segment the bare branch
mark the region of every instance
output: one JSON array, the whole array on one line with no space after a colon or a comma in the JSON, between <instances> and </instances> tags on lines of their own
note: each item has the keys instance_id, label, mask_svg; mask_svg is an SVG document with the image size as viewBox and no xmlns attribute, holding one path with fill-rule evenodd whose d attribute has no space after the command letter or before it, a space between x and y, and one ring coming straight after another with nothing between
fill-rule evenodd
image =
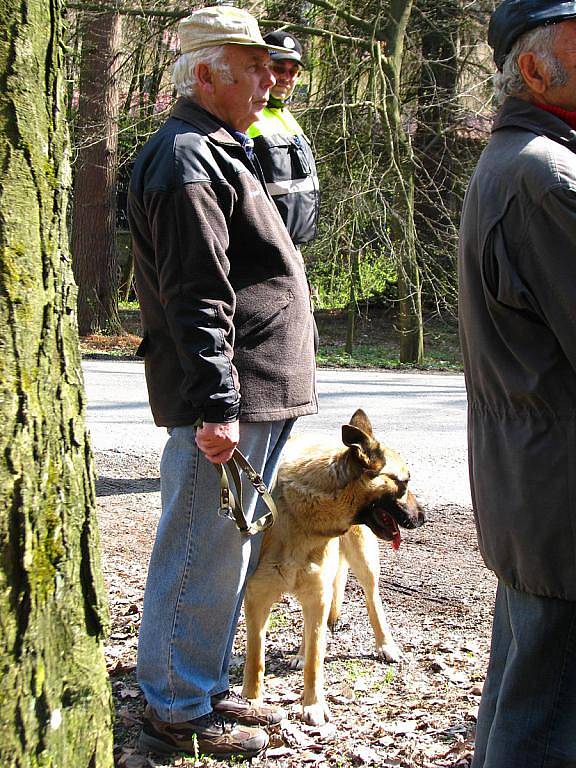
<instances>
[{"instance_id":1,"label":"bare branch","mask_svg":"<svg viewBox=\"0 0 576 768\"><path fill-rule=\"evenodd\" d=\"M377 28L373 22L365 20L350 13L343 9L336 6L328 0L310 0L311 4L328 10L335 14L337 17L358 28L365 32L369 36L381 41L386 39L385 35Z\"/></svg>"},{"instance_id":2,"label":"bare branch","mask_svg":"<svg viewBox=\"0 0 576 768\"><path fill-rule=\"evenodd\" d=\"M133 7L123 6L112 3L108 4L95 2L70 2L66 4L67 9L100 13L111 12L117 13L121 15L144 18L153 17L176 21L190 15L190 9L160 10L144 8L143 6L137 7Z\"/></svg>"},{"instance_id":3,"label":"bare branch","mask_svg":"<svg viewBox=\"0 0 576 768\"><path fill-rule=\"evenodd\" d=\"M345 35L329 30L302 24L288 23L282 20L259 19L259 25L264 28L283 29L332 40L338 42L358 46L370 50L370 41L366 39Z\"/></svg>"}]
</instances>

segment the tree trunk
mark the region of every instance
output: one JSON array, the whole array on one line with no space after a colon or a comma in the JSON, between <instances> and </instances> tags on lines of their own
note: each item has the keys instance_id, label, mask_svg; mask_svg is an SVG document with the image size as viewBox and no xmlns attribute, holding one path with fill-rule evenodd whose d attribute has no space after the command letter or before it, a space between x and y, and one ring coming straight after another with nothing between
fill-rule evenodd
<instances>
[{"instance_id":1,"label":"tree trunk","mask_svg":"<svg viewBox=\"0 0 576 768\"><path fill-rule=\"evenodd\" d=\"M349 274L350 276L350 289L347 316L347 329L345 351L349 354L353 353L356 341L355 325L356 317L358 311L357 296L360 291L360 262L361 254L358 249L352 248L349 256L350 262Z\"/></svg>"},{"instance_id":2,"label":"tree trunk","mask_svg":"<svg viewBox=\"0 0 576 768\"><path fill-rule=\"evenodd\" d=\"M0 765L5 768L108 768L112 767L111 701L103 654L102 638L107 619L94 510L95 496L90 450L84 424L84 397L75 316L76 293L73 284L64 223L70 172L64 116L60 0L1 0L4 33L0 39L0 162L3 174L0 202L0 513L0 657L2 684L0 691Z\"/></svg>"},{"instance_id":3,"label":"tree trunk","mask_svg":"<svg viewBox=\"0 0 576 768\"><path fill-rule=\"evenodd\" d=\"M452 276L455 281L457 219L454 215L454 181L458 172L454 142L455 111L457 102L458 63L457 58L458 27L461 22L460 0L447 0L441 5L426 0L421 6L423 13L422 58L418 96L418 110L414 140L417 160L415 179L415 219L419 242L427 263L431 293L439 304L449 304L452 292L447 284Z\"/></svg>"},{"instance_id":4,"label":"tree trunk","mask_svg":"<svg viewBox=\"0 0 576 768\"><path fill-rule=\"evenodd\" d=\"M118 269L116 239L116 189L119 98L118 77L118 57L121 35L121 16L117 13L85 13L76 144L78 148L75 172L71 245L75 278L78 286L78 323L81 337L99 330L114 333L122 332L118 312Z\"/></svg>"},{"instance_id":5,"label":"tree trunk","mask_svg":"<svg viewBox=\"0 0 576 768\"><path fill-rule=\"evenodd\" d=\"M391 19L388 25L386 56L382 55L382 48L377 42L373 46L374 57L378 64L383 95L382 115L389 148L391 172L394 183L394 194L391 203L391 228L392 249L396 260L398 276L400 349L400 362L422 365L424 353L420 274L416 252L416 237L414 219L414 159L410 137L402 123L400 107L400 78L406 29L412 7L412 0L393 0L390 7Z\"/></svg>"}]
</instances>

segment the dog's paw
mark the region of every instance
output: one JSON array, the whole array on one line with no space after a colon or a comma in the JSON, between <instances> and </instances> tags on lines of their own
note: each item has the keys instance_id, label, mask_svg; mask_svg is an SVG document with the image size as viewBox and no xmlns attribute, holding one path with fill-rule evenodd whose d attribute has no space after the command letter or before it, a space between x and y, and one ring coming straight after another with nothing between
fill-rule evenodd
<instances>
[{"instance_id":1,"label":"dog's paw","mask_svg":"<svg viewBox=\"0 0 576 768\"><path fill-rule=\"evenodd\" d=\"M402 660L403 655L401 649L393 642L384 644L376 648L376 652L378 657L390 663L397 663Z\"/></svg>"},{"instance_id":2,"label":"dog's paw","mask_svg":"<svg viewBox=\"0 0 576 768\"><path fill-rule=\"evenodd\" d=\"M290 658L289 663L289 668L292 670L302 670L304 667L305 657L299 654L297 654Z\"/></svg>"},{"instance_id":3,"label":"dog's paw","mask_svg":"<svg viewBox=\"0 0 576 768\"><path fill-rule=\"evenodd\" d=\"M309 725L317 726L322 725L330 720L330 711L326 703L324 701L309 705L303 705L302 710L302 721Z\"/></svg>"}]
</instances>

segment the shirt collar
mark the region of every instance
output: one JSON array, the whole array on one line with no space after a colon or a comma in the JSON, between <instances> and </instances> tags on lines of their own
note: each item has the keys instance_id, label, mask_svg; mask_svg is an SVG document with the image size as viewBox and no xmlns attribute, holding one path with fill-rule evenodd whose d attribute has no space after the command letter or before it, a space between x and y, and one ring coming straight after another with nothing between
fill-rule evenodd
<instances>
[{"instance_id":1,"label":"shirt collar","mask_svg":"<svg viewBox=\"0 0 576 768\"><path fill-rule=\"evenodd\" d=\"M514 97L508 97L505 101L496 115L492 129L495 132L503 129L518 128L530 131L538 135L544 136L568 147L571 151L576 152L576 130L572 130L568 124L556 115L542 109L532 102Z\"/></svg>"}]
</instances>

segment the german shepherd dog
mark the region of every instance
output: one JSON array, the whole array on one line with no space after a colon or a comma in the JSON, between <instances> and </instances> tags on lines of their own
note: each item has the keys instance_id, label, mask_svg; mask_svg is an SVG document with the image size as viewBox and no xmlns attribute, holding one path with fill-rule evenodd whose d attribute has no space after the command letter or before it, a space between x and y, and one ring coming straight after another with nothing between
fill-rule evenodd
<instances>
[{"instance_id":1,"label":"german shepherd dog","mask_svg":"<svg viewBox=\"0 0 576 768\"><path fill-rule=\"evenodd\" d=\"M331 717L324 696L324 662L327 623L336 623L341 606L349 564L362 585L379 655L390 661L398 660L401 654L391 635L378 590L379 562L377 537L390 542L396 549L400 543L400 528L416 528L425 521L423 511L408 488L409 472L401 456L375 439L368 417L360 408L342 428L343 446L334 447L333 441L315 442L306 436L292 438L287 444L273 494L278 508L278 517L274 525L265 532L258 565L248 582L244 604L247 632L247 643L243 695L250 699L261 699L263 691L266 628L272 606L284 593L294 594L303 608L304 632L301 648L292 668L304 666L304 684L302 718L305 723L320 725Z\"/></svg>"}]
</instances>

